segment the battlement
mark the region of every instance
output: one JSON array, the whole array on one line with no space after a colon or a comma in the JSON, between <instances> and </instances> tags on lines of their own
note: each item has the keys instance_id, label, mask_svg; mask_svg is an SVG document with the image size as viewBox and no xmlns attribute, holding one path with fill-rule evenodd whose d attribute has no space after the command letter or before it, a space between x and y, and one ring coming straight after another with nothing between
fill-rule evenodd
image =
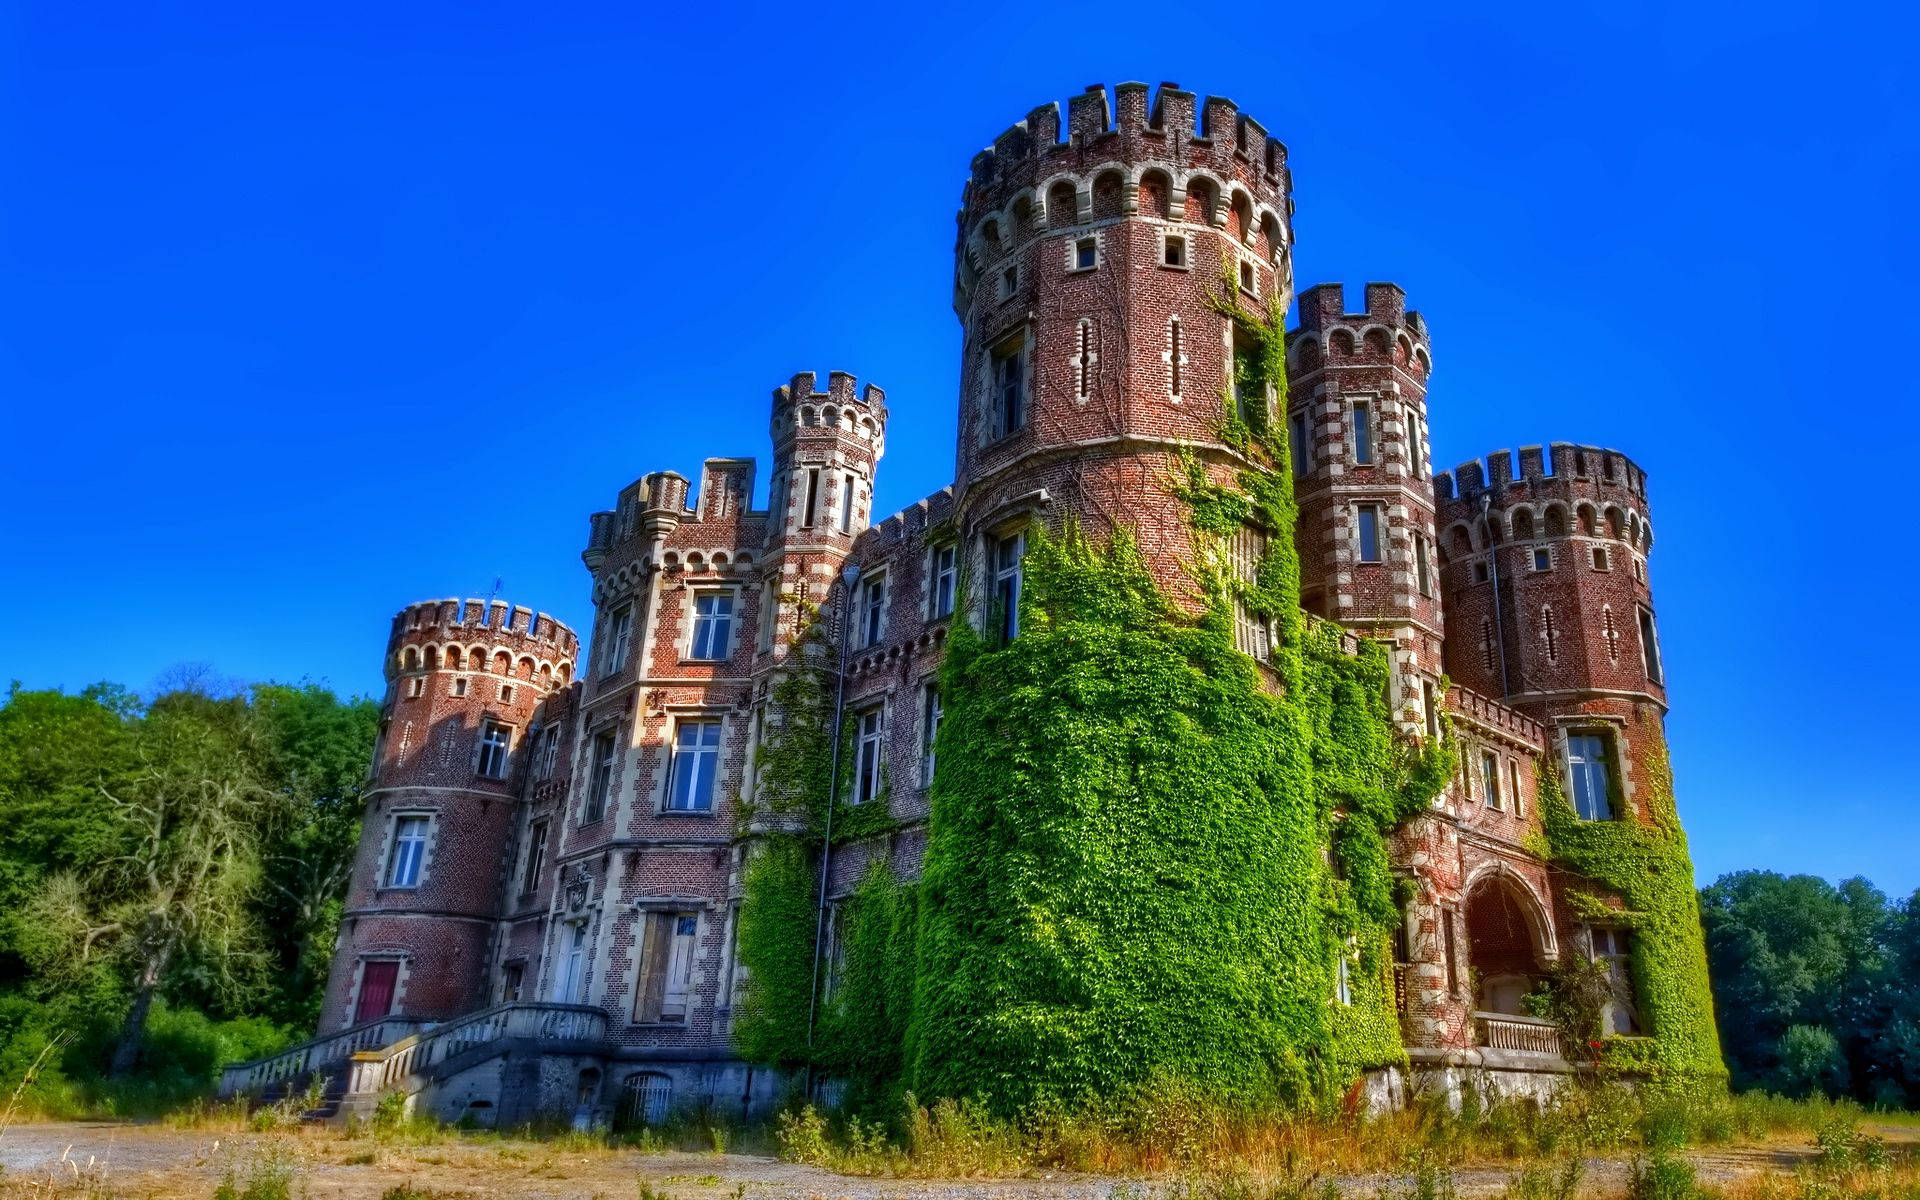
<instances>
[{"instance_id":1,"label":"battlement","mask_svg":"<svg viewBox=\"0 0 1920 1200\"><path fill-rule=\"evenodd\" d=\"M1089 168L1107 162L1161 161L1167 164L1181 184L1194 168L1246 186L1261 201L1291 216L1286 147L1228 97L1207 96L1196 104L1196 94L1164 81L1150 98L1148 84L1124 81L1111 89L1096 83L1068 99L1064 123L1058 101L1040 105L998 135L973 158L960 209L963 232L979 216L1003 206L1017 192L1058 171Z\"/></svg>"},{"instance_id":2,"label":"battlement","mask_svg":"<svg viewBox=\"0 0 1920 1200\"><path fill-rule=\"evenodd\" d=\"M450 639L470 641L482 636L489 645L519 646L552 659L571 661L578 654L579 638L571 628L547 614L499 600L449 598L416 603L403 608L393 618L389 641L390 651L407 644L420 644Z\"/></svg>"},{"instance_id":3,"label":"battlement","mask_svg":"<svg viewBox=\"0 0 1920 1200\"><path fill-rule=\"evenodd\" d=\"M776 445L795 436L800 429L831 427L876 442L883 435L887 416L884 391L870 382L861 388L851 373L831 370L828 375L828 388L823 392L816 389L816 373L797 372L788 383L773 390L771 432Z\"/></svg>"},{"instance_id":4,"label":"battlement","mask_svg":"<svg viewBox=\"0 0 1920 1200\"><path fill-rule=\"evenodd\" d=\"M1447 691L1446 707L1453 714L1485 730L1503 733L1538 751L1546 748L1546 728L1538 721L1502 703L1456 684Z\"/></svg>"},{"instance_id":5,"label":"battlement","mask_svg":"<svg viewBox=\"0 0 1920 1200\"><path fill-rule=\"evenodd\" d=\"M1597 499L1613 494L1646 507L1646 472L1621 452L1605 447L1555 442L1544 453L1538 445L1519 449L1519 475L1513 472L1513 453L1507 449L1493 452L1483 461L1475 459L1434 475L1435 497L1439 503L1472 500L1487 492L1498 505L1510 489L1575 492Z\"/></svg>"},{"instance_id":6,"label":"battlement","mask_svg":"<svg viewBox=\"0 0 1920 1200\"><path fill-rule=\"evenodd\" d=\"M1392 282L1368 282L1363 287L1364 307L1360 312L1346 312L1344 300L1344 285L1337 283L1317 284L1301 292L1298 299L1299 322L1296 333L1323 335L1337 327L1357 331L1369 325L1383 325L1396 330L1403 330L1417 341L1425 342L1428 336L1426 324L1419 312L1407 309L1404 290Z\"/></svg>"}]
</instances>

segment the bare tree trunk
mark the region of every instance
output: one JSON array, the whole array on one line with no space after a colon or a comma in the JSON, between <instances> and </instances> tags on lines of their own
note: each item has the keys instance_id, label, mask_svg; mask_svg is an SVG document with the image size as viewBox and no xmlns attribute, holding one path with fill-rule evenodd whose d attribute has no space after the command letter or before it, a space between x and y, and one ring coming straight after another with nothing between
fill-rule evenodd
<instances>
[{"instance_id":1,"label":"bare tree trunk","mask_svg":"<svg viewBox=\"0 0 1920 1200\"><path fill-rule=\"evenodd\" d=\"M132 1071L144 1046L147 1022L153 1001L171 953L171 945L163 943L152 948L143 961L136 984L134 997L124 1022L122 1034L111 1061L109 1072L113 1077L123 1077Z\"/></svg>"}]
</instances>

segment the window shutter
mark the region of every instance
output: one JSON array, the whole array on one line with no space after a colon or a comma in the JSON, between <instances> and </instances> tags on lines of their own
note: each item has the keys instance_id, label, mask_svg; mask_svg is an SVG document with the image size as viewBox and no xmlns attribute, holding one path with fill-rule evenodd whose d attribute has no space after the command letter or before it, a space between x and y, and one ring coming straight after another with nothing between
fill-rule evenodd
<instances>
[{"instance_id":1,"label":"window shutter","mask_svg":"<svg viewBox=\"0 0 1920 1200\"><path fill-rule=\"evenodd\" d=\"M672 931L671 926L672 914L646 913L644 920L644 929L640 960L640 975L636 992L635 1020L641 1022L656 1022L660 1019L667 977L667 960L671 945Z\"/></svg>"}]
</instances>

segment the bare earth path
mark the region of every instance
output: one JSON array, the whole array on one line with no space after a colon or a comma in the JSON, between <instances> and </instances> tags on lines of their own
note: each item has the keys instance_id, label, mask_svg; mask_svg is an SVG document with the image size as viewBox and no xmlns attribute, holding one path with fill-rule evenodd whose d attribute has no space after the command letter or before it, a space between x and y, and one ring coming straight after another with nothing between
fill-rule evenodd
<instances>
[{"instance_id":1,"label":"bare earth path","mask_svg":"<svg viewBox=\"0 0 1920 1200\"><path fill-rule=\"evenodd\" d=\"M229 1175L243 1181L265 1161L282 1161L294 1170L293 1194L320 1200L377 1200L386 1189L403 1182L448 1198L511 1196L521 1200L631 1199L643 1184L673 1200L1113 1200L1178 1188L1175 1175L1143 1180L1061 1175L989 1180L860 1179L753 1155L621 1150L568 1150L539 1141L453 1139L422 1146L387 1144L319 1129L262 1134L187 1130L113 1123L54 1123L15 1126L0 1134L0 1197L77 1194L147 1197L157 1200L204 1200ZM1812 1150L1803 1140L1763 1146L1710 1149L1688 1152L1704 1184L1722 1184L1763 1173L1789 1171ZM1583 1193L1619 1195L1627 1172L1623 1158L1597 1158L1589 1161ZM1464 1168L1455 1174L1461 1195L1497 1195L1510 1177L1505 1168ZM1385 1177L1352 1176L1338 1181L1347 1196L1373 1196ZM1911 1143L1917 1134L1912 1126L1880 1128L1890 1142Z\"/></svg>"}]
</instances>

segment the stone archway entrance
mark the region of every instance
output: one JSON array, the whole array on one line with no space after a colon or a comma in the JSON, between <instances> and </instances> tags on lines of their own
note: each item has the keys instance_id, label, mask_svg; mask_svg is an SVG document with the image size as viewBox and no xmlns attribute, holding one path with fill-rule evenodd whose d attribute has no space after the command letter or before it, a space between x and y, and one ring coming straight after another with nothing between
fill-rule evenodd
<instances>
[{"instance_id":1,"label":"stone archway entrance","mask_svg":"<svg viewBox=\"0 0 1920 1200\"><path fill-rule=\"evenodd\" d=\"M1526 1016L1522 998L1542 982L1549 959L1542 916L1533 898L1517 880L1504 873L1492 873L1476 884L1467 897L1466 920L1474 1009L1479 1012L1509 1016Z\"/></svg>"}]
</instances>

